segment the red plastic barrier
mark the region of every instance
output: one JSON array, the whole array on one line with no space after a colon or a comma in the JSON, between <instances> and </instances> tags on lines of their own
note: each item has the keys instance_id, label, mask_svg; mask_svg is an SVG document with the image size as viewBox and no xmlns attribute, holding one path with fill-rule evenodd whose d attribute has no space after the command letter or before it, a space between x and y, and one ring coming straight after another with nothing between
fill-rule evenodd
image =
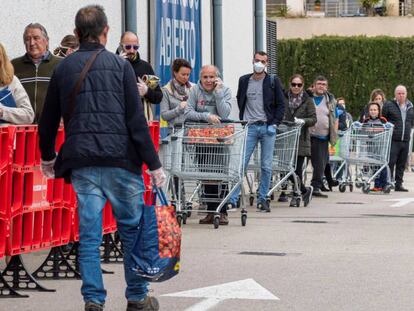
<instances>
[{"instance_id":1,"label":"red plastic barrier","mask_svg":"<svg viewBox=\"0 0 414 311\"><path fill-rule=\"evenodd\" d=\"M15 127L11 127L7 126L8 127L0 127L0 170L4 169L11 164L13 156L13 143Z\"/></svg>"},{"instance_id":2,"label":"red plastic barrier","mask_svg":"<svg viewBox=\"0 0 414 311\"><path fill-rule=\"evenodd\" d=\"M9 189L11 182L11 174L10 167L6 167L2 169L4 170L0 170L0 217L2 217L5 219L9 216L10 212L10 201L11 197L10 188Z\"/></svg>"},{"instance_id":3,"label":"red plastic barrier","mask_svg":"<svg viewBox=\"0 0 414 311\"><path fill-rule=\"evenodd\" d=\"M148 124L151 137L155 147L158 153L159 147L160 130L160 126L159 121L149 121Z\"/></svg>"},{"instance_id":4,"label":"red plastic barrier","mask_svg":"<svg viewBox=\"0 0 414 311\"><path fill-rule=\"evenodd\" d=\"M15 138L13 160L13 164L19 167L33 167L35 164L35 160L37 145L37 125L28 125L26 126L15 126Z\"/></svg>"},{"instance_id":5,"label":"red plastic barrier","mask_svg":"<svg viewBox=\"0 0 414 311\"><path fill-rule=\"evenodd\" d=\"M0 258L2 258L5 254L6 250L6 246L7 238L9 235L9 219L4 217L0 216Z\"/></svg>"},{"instance_id":6,"label":"red plastic barrier","mask_svg":"<svg viewBox=\"0 0 414 311\"><path fill-rule=\"evenodd\" d=\"M14 255L65 244L71 241L79 241L79 230L76 195L71 185L64 183L63 179L45 179L40 170L40 152L38 146L38 137L37 126L33 125L26 126L14 126L0 127L0 193L5 195L0 195L0 258L5 255ZM103 233L116 232L116 223L111 206L108 201L103 211ZM154 121L149 123L150 133L157 151L159 147L159 122ZM146 189L144 196L145 204L152 204L152 196L149 175L145 173L145 166L143 172ZM59 150L64 141L64 130L60 127L56 140L56 150Z\"/></svg>"}]
</instances>

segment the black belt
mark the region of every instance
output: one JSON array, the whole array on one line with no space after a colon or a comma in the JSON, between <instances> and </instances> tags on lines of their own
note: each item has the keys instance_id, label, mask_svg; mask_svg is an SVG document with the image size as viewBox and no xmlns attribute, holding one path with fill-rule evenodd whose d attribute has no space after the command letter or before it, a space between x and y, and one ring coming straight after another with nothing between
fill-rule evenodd
<instances>
[{"instance_id":1,"label":"black belt","mask_svg":"<svg viewBox=\"0 0 414 311\"><path fill-rule=\"evenodd\" d=\"M267 122L265 121L256 121L249 124L253 125L267 125Z\"/></svg>"}]
</instances>

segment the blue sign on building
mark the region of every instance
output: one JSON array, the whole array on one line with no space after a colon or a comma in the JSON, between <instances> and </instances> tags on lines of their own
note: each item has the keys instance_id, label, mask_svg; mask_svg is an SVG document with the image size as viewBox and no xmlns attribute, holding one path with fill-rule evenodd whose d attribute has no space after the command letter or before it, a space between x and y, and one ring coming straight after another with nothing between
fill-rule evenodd
<instances>
[{"instance_id":1,"label":"blue sign on building","mask_svg":"<svg viewBox=\"0 0 414 311\"><path fill-rule=\"evenodd\" d=\"M189 61L193 69L190 77L190 81L197 82L201 66L201 0L156 0L156 36L155 59L155 71L159 76L161 80L161 85L165 85L171 78L171 65L174 59L179 58L183 58Z\"/></svg>"}]
</instances>

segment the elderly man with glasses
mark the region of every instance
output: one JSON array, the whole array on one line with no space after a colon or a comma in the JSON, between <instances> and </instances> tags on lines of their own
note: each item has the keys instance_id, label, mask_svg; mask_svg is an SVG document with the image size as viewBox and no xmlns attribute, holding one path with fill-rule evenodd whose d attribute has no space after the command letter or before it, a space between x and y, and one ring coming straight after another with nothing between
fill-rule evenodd
<instances>
[{"instance_id":1,"label":"elderly man with glasses","mask_svg":"<svg viewBox=\"0 0 414 311\"><path fill-rule=\"evenodd\" d=\"M152 104L158 104L161 102L163 95L161 89L159 85L153 89L148 86L142 79L144 75L155 75L152 66L147 62L141 59L138 50L140 46L138 37L134 32L128 31L123 33L120 40L120 45L117 52L123 57L127 59L131 64L134 70L137 79L137 83L139 94L147 103ZM152 113L151 109L146 109L149 107L146 107L145 112L148 121L149 120L153 119Z\"/></svg>"}]
</instances>

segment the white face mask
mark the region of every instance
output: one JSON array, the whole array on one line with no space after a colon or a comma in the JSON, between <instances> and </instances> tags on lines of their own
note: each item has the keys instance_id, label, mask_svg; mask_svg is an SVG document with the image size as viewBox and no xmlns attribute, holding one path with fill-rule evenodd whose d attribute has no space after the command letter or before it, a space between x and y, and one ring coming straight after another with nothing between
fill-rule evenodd
<instances>
[{"instance_id":1,"label":"white face mask","mask_svg":"<svg viewBox=\"0 0 414 311\"><path fill-rule=\"evenodd\" d=\"M253 68L255 73L259 73L259 74L263 72L264 71L266 67L263 63L259 62L255 62L253 65Z\"/></svg>"}]
</instances>

